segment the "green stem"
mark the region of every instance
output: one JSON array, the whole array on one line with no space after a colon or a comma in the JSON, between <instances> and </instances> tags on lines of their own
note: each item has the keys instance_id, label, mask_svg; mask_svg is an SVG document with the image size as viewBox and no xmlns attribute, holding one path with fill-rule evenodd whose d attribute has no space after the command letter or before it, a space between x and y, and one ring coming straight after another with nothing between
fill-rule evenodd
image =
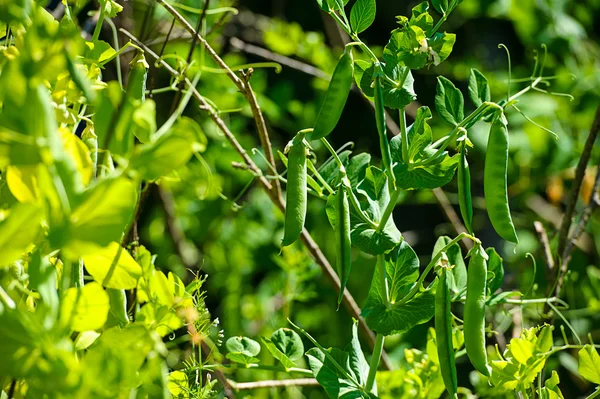
<instances>
[{"instance_id":1,"label":"green stem","mask_svg":"<svg viewBox=\"0 0 600 399\"><path fill-rule=\"evenodd\" d=\"M399 112L400 132L401 136L402 154L402 158L405 165L408 165L410 161L408 151L409 145L406 124L406 115L405 108L401 108Z\"/></svg>"},{"instance_id":2,"label":"green stem","mask_svg":"<svg viewBox=\"0 0 600 399\"><path fill-rule=\"evenodd\" d=\"M0 303L2 303L3 304L5 308L11 309L15 309L16 305L12 298L11 298L1 285L0 286Z\"/></svg>"},{"instance_id":3,"label":"green stem","mask_svg":"<svg viewBox=\"0 0 600 399\"><path fill-rule=\"evenodd\" d=\"M301 374L308 375L312 376L313 374L311 370L300 368L293 367L288 369L281 367L276 366L262 365L253 363L247 365L246 368L251 369L270 371L280 372L295 373Z\"/></svg>"},{"instance_id":4,"label":"green stem","mask_svg":"<svg viewBox=\"0 0 600 399\"><path fill-rule=\"evenodd\" d=\"M99 11L99 15L98 18L93 34L92 38L92 42L93 42L97 41L101 32L101 31L105 16L105 8L106 7L102 6Z\"/></svg>"},{"instance_id":5,"label":"green stem","mask_svg":"<svg viewBox=\"0 0 600 399\"><path fill-rule=\"evenodd\" d=\"M308 167L315 176L318 182L331 194L335 191L331 188L331 187L317 170L314 165L310 160L309 162L307 162Z\"/></svg>"},{"instance_id":6,"label":"green stem","mask_svg":"<svg viewBox=\"0 0 600 399\"><path fill-rule=\"evenodd\" d=\"M507 303L514 304L531 304L548 303L557 302L561 301L557 298L554 297L550 298L529 299L521 300L517 300L505 299L506 304Z\"/></svg>"},{"instance_id":7,"label":"green stem","mask_svg":"<svg viewBox=\"0 0 600 399\"><path fill-rule=\"evenodd\" d=\"M118 53L120 49L119 46L118 36L116 27L112 20L109 18L107 19L106 20L107 24L109 25L112 31L113 37L113 41L115 48L115 49ZM115 59L116 65L117 80L121 88L123 89L123 81L122 77L120 57L118 55Z\"/></svg>"},{"instance_id":8,"label":"green stem","mask_svg":"<svg viewBox=\"0 0 600 399\"><path fill-rule=\"evenodd\" d=\"M432 269L437 263L441 257L443 253L447 252L451 247L460 241L464 238L468 238L476 242L480 241L473 236L467 233L463 232L451 241L434 256L424 271L419 277L417 281L406 296L396 303L391 305L397 306L401 306L405 304L410 301L421 287L424 280L429 273Z\"/></svg>"},{"instance_id":9,"label":"green stem","mask_svg":"<svg viewBox=\"0 0 600 399\"><path fill-rule=\"evenodd\" d=\"M62 292L61 295L64 295L69 288L73 287L73 263L69 260L63 260L63 266L61 282L61 288Z\"/></svg>"},{"instance_id":10,"label":"green stem","mask_svg":"<svg viewBox=\"0 0 600 399\"><path fill-rule=\"evenodd\" d=\"M338 164L340 171L344 175L346 174L344 165L340 158L335 150L327 140L326 138L322 138L321 140L333 157Z\"/></svg>"},{"instance_id":11,"label":"green stem","mask_svg":"<svg viewBox=\"0 0 600 399\"><path fill-rule=\"evenodd\" d=\"M534 89L537 85L542 79L542 77L538 77L528 86L512 96L508 99L508 102L515 100L532 89Z\"/></svg>"},{"instance_id":12,"label":"green stem","mask_svg":"<svg viewBox=\"0 0 600 399\"><path fill-rule=\"evenodd\" d=\"M344 186L347 192L350 202L358 216L373 229L378 229L379 226L373 221L365 213L360 206L358 199L353 191L347 178L345 178Z\"/></svg>"},{"instance_id":13,"label":"green stem","mask_svg":"<svg viewBox=\"0 0 600 399\"><path fill-rule=\"evenodd\" d=\"M600 387L597 387L595 391L590 395L585 398L587 399L592 399L600 397Z\"/></svg>"},{"instance_id":14,"label":"green stem","mask_svg":"<svg viewBox=\"0 0 600 399\"><path fill-rule=\"evenodd\" d=\"M366 384L366 388L367 392L372 392L375 380L377 369L379 365L381 355L383 350L384 342L385 337L381 334L377 334L372 357L369 366L369 371Z\"/></svg>"},{"instance_id":15,"label":"green stem","mask_svg":"<svg viewBox=\"0 0 600 399\"><path fill-rule=\"evenodd\" d=\"M379 222L379 226L377 228L377 232L381 232L385 227L392 214L393 211L397 203L402 190L397 189L391 194L390 200L385 209L384 213Z\"/></svg>"}]
</instances>

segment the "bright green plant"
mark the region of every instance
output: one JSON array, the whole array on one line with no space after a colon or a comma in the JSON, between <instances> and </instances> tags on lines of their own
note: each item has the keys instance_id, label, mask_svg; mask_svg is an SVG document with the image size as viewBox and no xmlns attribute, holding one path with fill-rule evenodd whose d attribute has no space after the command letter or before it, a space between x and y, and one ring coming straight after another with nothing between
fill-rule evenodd
<instances>
[{"instance_id":1,"label":"bright green plant","mask_svg":"<svg viewBox=\"0 0 600 399\"><path fill-rule=\"evenodd\" d=\"M554 345L553 325L538 323L511 340L504 351L493 351L487 336L490 312L502 305L547 305L562 319L560 298L510 299L524 294L500 291L504 277L503 261L493 247L484 250L472 224L473 206L467 148L475 147L468 135L477 123L491 123L486 156L484 187L489 217L500 238L519 243L508 205L509 126L506 114L517 108L518 99L544 80L542 58L524 90L495 103L486 76L473 68L469 80L469 94L475 109L468 113L462 92L447 78L438 76L435 106L440 118L452 128L434 142L431 110L424 105L417 110L413 125L407 126L407 106L417 99L412 71L440 65L451 55L456 35L439 31L461 0L431 1L439 16L436 21L427 1L413 7L411 17L397 16L398 23L380 57L358 36L375 22L376 0L356 0L347 15L348 0L316 0L351 39L337 64L315 123L298 132L280 156L287 169L287 179L277 172L260 107L251 86L252 66L229 67L200 35L203 56L208 53L218 68L177 59L176 68L165 61L169 55L154 55L134 38L123 47L99 40L104 21L110 24L123 7L113 0L99 1L98 22L89 40L82 38L72 2L65 2L65 15L59 22L35 1L0 2L0 21L6 34L0 52L0 170L1 174L0 271L0 386L7 397L209 398L234 395L225 373L263 371L313 377L330 398L437 398L447 391L453 398L468 391L458 385L456 364L465 353L473 366L477 389L492 396L515 392L521 397L562 397L556 372L544 381L544 367L553 353L579 348L579 374L589 382L600 385L598 345L583 342L573 329L576 343L570 344L563 329L563 345ZM339 283L338 306L347 300L353 247L377 263L361 317L352 324L351 340L345 348L325 348L290 315L290 325L257 340L238 335L226 339L224 360L219 351L223 335L205 307L204 279L196 276L186 285L180 277L155 268L155 258L139 241L137 230L142 203L149 192L185 175L179 173L195 157L201 162L208 141L198 121L182 114L194 100L242 156L243 164L285 214L282 248L285 263L292 263L294 244L301 238L319 255L305 228L309 194L324 205L335 242ZM423 272L417 255L395 224L393 212L401 196L408 191L437 189L451 182L457 174L460 210L467 230L454 237L440 237ZM222 118L223 111L196 89L205 73L224 73L250 105L271 171L263 172L244 150ZM339 122L353 82L373 105L381 165L370 155L337 150L327 141ZM435 318L435 330L430 331L426 350L405 349L405 363L395 370L379 371L387 337L402 334ZM173 75L168 90L181 93L164 123L157 124L156 107L147 78L150 60ZM103 81L103 68L128 49L136 50L126 80ZM375 332L372 354L368 362L359 339L359 324ZM397 110L400 134L390 139L387 109ZM319 162L314 149L322 146L332 155L329 161ZM463 239L471 244L467 269L460 244ZM170 3L158 1L167 11L185 23ZM260 351L265 347L275 364L267 364ZM280 181L285 183L285 208L281 200ZM306 353L301 334L313 345ZM463 321L455 315L464 303Z\"/></svg>"}]
</instances>

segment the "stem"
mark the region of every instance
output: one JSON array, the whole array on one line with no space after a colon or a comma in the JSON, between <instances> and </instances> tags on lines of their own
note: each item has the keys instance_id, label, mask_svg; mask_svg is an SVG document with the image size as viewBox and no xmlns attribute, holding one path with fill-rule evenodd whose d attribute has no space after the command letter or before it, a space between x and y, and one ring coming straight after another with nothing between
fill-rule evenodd
<instances>
[{"instance_id":1,"label":"stem","mask_svg":"<svg viewBox=\"0 0 600 399\"><path fill-rule=\"evenodd\" d=\"M2 303L6 308L11 309L15 309L16 305L12 298L11 298L1 285L0 286L0 303Z\"/></svg>"},{"instance_id":2,"label":"stem","mask_svg":"<svg viewBox=\"0 0 600 399\"><path fill-rule=\"evenodd\" d=\"M534 88L535 88L538 83L541 82L542 78L538 77L528 86L522 90L510 97L509 96L508 102L510 102L516 99L529 91Z\"/></svg>"},{"instance_id":3,"label":"stem","mask_svg":"<svg viewBox=\"0 0 600 399\"><path fill-rule=\"evenodd\" d=\"M113 36L114 47L118 54L119 50L120 51L117 31L116 27L112 20L109 18L110 19L106 19L106 21L112 30ZM116 65L117 80L121 88L123 89L123 83L121 67L120 57L117 55L115 59Z\"/></svg>"},{"instance_id":4,"label":"stem","mask_svg":"<svg viewBox=\"0 0 600 399\"><path fill-rule=\"evenodd\" d=\"M535 304L544 303L561 302L559 298L553 297L551 298L527 299L523 300L505 299L505 302L511 304Z\"/></svg>"},{"instance_id":5,"label":"stem","mask_svg":"<svg viewBox=\"0 0 600 399\"><path fill-rule=\"evenodd\" d=\"M321 140L333 157L338 164L341 174L342 172L345 177L346 171L345 173L345 168L342 162L334 148L331 145L327 140L326 138L322 138Z\"/></svg>"},{"instance_id":6,"label":"stem","mask_svg":"<svg viewBox=\"0 0 600 399\"><path fill-rule=\"evenodd\" d=\"M382 217L377 228L377 232L381 232L385 227L392 214L393 211L398 201L398 199L401 193L401 189L397 189L391 194L390 200L385 209Z\"/></svg>"},{"instance_id":7,"label":"stem","mask_svg":"<svg viewBox=\"0 0 600 399\"><path fill-rule=\"evenodd\" d=\"M409 145L406 124L406 115L405 108L401 108L399 112L400 132L401 136L402 158L405 165L408 165L410 161L408 151Z\"/></svg>"},{"instance_id":8,"label":"stem","mask_svg":"<svg viewBox=\"0 0 600 399\"><path fill-rule=\"evenodd\" d=\"M98 18L93 34L92 38L92 42L93 42L97 41L101 32L102 27L105 16L105 7L101 7L99 11L99 15Z\"/></svg>"},{"instance_id":9,"label":"stem","mask_svg":"<svg viewBox=\"0 0 600 399\"><path fill-rule=\"evenodd\" d=\"M420 288L425 278L441 257L443 253L448 251L450 247L457 243L464 238L468 238L476 242L480 241L473 236L467 233L460 233L456 238L451 241L434 256L424 271L419 277L417 281L406 296L399 301L392 305L399 306L403 305L411 300Z\"/></svg>"},{"instance_id":10,"label":"stem","mask_svg":"<svg viewBox=\"0 0 600 399\"><path fill-rule=\"evenodd\" d=\"M597 387L596 391L595 391L590 395L585 398L587 399L592 399L600 397L600 387Z\"/></svg>"},{"instance_id":11,"label":"stem","mask_svg":"<svg viewBox=\"0 0 600 399\"><path fill-rule=\"evenodd\" d=\"M301 374L308 375L312 376L313 374L311 370L300 368L293 367L288 369L281 367L276 366L262 365L254 363L246 365L246 368L251 369L280 372L295 373Z\"/></svg>"},{"instance_id":12,"label":"stem","mask_svg":"<svg viewBox=\"0 0 600 399\"><path fill-rule=\"evenodd\" d=\"M379 365L380 357L383 349L385 336L381 334L377 334L376 340L374 348L373 353L369 366L369 372L366 384L366 388L367 392L371 392L373 388L375 380L377 369Z\"/></svg>"},{"instance_id":13,"label":"stem","mask_svg":"<svg viewBox=\"0 0 600 399\"><path fill-rule=\"evenodd\" d=\"M308 167L315 176L319 183L323 185L326 190L327 190L331 195L334 191L317 170L314 165L310 160L309 162L307 162Z\"/></svg>"}]
</instances>

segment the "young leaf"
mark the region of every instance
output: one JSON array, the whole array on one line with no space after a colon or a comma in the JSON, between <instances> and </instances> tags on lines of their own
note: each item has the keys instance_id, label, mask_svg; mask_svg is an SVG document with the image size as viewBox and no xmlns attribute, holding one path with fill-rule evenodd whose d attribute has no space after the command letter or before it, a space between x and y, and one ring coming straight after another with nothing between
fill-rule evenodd
<instances>
[{"instance_id":1,"label":"young leaf","mask_svg":"<svg viewBox=\"0 0 600 399\"><path fill-rule=\"evenodd\" d=\"M491 100L491 95L489 85L487 80L481 72L476 69L471 69L469 80L469 84L468 89L469 95L474 105L478 107L483 103Z\"/></svg>"},{"instance_id":2,"label":"young leaf","mask_svg":"<svg viewBox=\"0 0 600 399\"><path fill-rule=\"evenodd\" d=\"M248 356L256 356L261 352L261 348L259 343L249 338L241 336L237 336L229 338L226 342L226 347L229 352L235 352L244 354Z\"/></svg>"},{"instance_id":3,"label":"young leaf","mask_svg":"<svg viewBox=\"0 0 600 399\"><path fill-rule=\"evenodd\" d=\"M456 126L464 119L464 99L462 93L455 86L452 82L443 76L438 77L437 93L435 97L435 102L436 108L444 120L450 124Z\"/></svg>"},{"instance_id":4,"label":"young leaf","mask_svg":"<svg viewBox=\"0 0 600 399\"><path fill-rule=\"evenodd\" d=\"M587 344L578 352L579 358L579 363L578 370L582 377L591 382L595 384L600 384L600 356L596 348L589 344Z\"/></svg>"},{"instance_id":5,"label":"young leaf","mask_svg":"<svg viewBox=\"0 0 600 399\"><path fill-rule=\"evenodd\" d=\"M264 337L262 339L270 353L278 360L279 360L286 369L297 367L294 361L302 357L304 353L304 346L300 337L295 331L287 328L281 328L273 333L269 339Z\"/></svg>"},{"instance_id":6,"label":"young leaf","mask_svg":"<svg viewBox=\"0 0 600 399\"><path fill-rule=\"evenodd\" d=\"M141 266L135 262L133 258L121 245L116 242L112 242L106 247L94 253L88 254L83 256L85 268L93 278L107 288L126 289L132 289L136 287L138 280L142 274Z\"/></svg>"},{"instance_id":7,"label":"young leaf","mask_svg":"<svg viewBox=\"0 0 600 399\"><path fill-rule=\"evenodd\" d=\"M62 326L78 332L100 329L105 323L107 319L110 307L109 296L99 283L92 282L85 285L82 289L74 288L69 288L61 302L60 323Z\"/></svg>"},{"instance_id":8,"label":"young leaf","mask_svg":"<svg viewBox=\"0 0 600 399\"><path fill-rule=\"evenodd\" d=\"M433 6L440 14L445 15L448 9L448 0L432 0L432 4Z\"/></svg>"},{"instance_id":9,"label":"young leaf","mask_svg":"<svg viewBox=\"0 0 600 399\"><path fill-rule=\"evenodd\" d=\"M376 5L375 0L357 0L352 8L350 18L350 24L354 33L358 34L364 31L370 27L375 20L376 10Z\"/></svg>"}]
</instances>

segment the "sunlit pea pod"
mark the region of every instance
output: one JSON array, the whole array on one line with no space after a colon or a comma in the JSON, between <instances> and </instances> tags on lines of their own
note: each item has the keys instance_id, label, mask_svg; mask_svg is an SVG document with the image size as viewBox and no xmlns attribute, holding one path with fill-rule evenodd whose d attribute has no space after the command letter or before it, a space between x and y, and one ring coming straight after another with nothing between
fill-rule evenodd
<instances>
[{"instance_id":1,"label":"sunlit pea pod","mask_svg":"<svg viewBox=\"0 0 600 399\"><path fill-rule=\"evenodd\" d=\"M512 219L509 206L507 184L507 175L509 148L509 139L506 125L501 120L500 115L497 115L492 123L488 141L485 163L484 178L484 194L486 202L486 207L491 223L498 234L504 239L518 244L518 239Z\"/></svg>"},{"instance_id":2,"label":"sunlit pea pod","mask_svg":"<svg viewBox=\"0 0 600 399\"><path fill-rule=\"evenodd\" d=\"M436 342L440 369L446 389L451 397L456 397L458 385L454 351L452 339L451 293L449 288L448 277L449 270L443 267L440 276L435 298L435 320Z\"/></svg>"},{"instance_id":3,"label":"sunlit pea pod","mask_svg":"<svg viewBox=\"0 0 600 399\"><path fill-rule=\"evenodd\" d=\"M340 291L338 299L338 308L342 301L345 288L347 284L351 271L352 256L351 255L351 242L350 211L347 189L351 189L342 182L339 185L335 194L336 214L336 224L335 228L336 244L337 265L338 273L340 280Z\"/></svg>"},{"instance_id":4,"label":"sunlit pea pod","mask_svg":"<svg viewBox=\"0 0 600 399\"><path fill-rule=\"evenodd\" d=\"M473 366L481 373L486 376L490 375L486 351L485 328L486 281L487 275L487 255L479 243L471 251L467 274L467 290L464 311L464 334L465 346L468 357Z\"/></svg>"},{"instance_id":5,"label":"sunlit pea pod","mask_svg":"<svg viewBox=\"0 0 600 399\"><path fill-rule=\"evenodd\" d=\"M305 222L307 207L307 147L304 140L305 134L299 132L289 144L288 168L286 194L286 208L285 215L284 236L282 242L282 247L290 245L296 241L302 232Z\"/></svg>"},{"instance_id":6,"label":"sunlit pea pod","mask_svg":"<svg viewBox=\"0 0 600 399\"><path fill-rule=\"evenodd\" d=\"M311 140L317 140L325 137L333 131L340 119L353 83L354 63L351 48L347 46L335 69L331 80L323 103L314 126L314 130L307 136Z\"/></svg>"},{"instance_id":7,"label":"sunlit pea pod","mask_svg":"<svg viewBox=\"0 0 600 399\"><path fill-rule=\"evenodd\" d=\"M467 230L470 234L473 234L472 223L473 214L471 188L471 176L467 156L466 142L464 139L460 146L459 162L458 171L458 180L459 202L460 209L464 224Z\"/></svg>"}]
</instances>

